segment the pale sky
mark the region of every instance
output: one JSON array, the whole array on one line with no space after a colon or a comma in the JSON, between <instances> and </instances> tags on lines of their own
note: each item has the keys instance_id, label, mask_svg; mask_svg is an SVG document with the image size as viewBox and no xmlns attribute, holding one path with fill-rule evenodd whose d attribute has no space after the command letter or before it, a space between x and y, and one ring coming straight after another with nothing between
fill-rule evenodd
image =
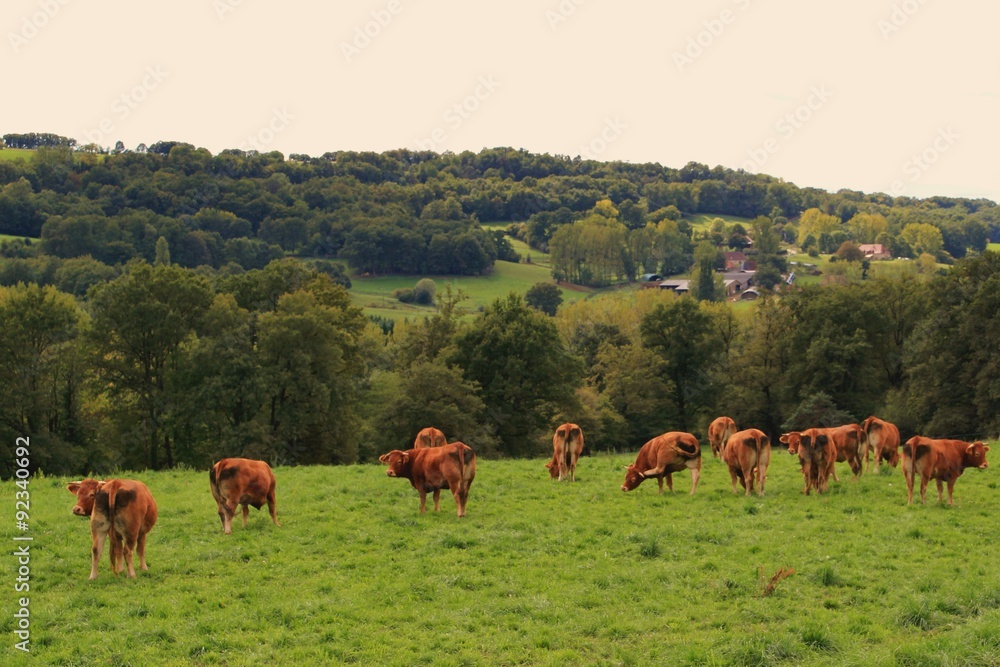
<instances>
[{"instance_id":1,"label":"pale sky","mask_svg":"<svg viewBox=\"0 0 1000 667\"><path fill-rule=\"evenodd\" d=\"M108 146L179 139L208 149L243 148L320 155L327 151L429 148L438 152L506 146L537 152L680 167L690 161L767 173L803 186L923 196L936 195L1000 198L1000 134L995 126L1000 115L1000 3L995 0L717 0L648 2L636 0L366 0L322 3L299 0L176 0L158 3L126 0L5 0L0 11L3 102L0 106L0 132L52 132Z\"/></svg>"}]
</instances>

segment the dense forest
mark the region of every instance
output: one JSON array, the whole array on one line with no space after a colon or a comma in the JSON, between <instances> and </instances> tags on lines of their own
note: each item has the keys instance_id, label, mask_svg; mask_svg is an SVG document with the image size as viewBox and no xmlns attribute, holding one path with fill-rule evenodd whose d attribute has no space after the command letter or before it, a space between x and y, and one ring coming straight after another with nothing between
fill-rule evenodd
<instances>
[{"instance_id":1,"label":"dense forest","mask_svg":"<svg viewBox=\"0 0 1000 667\"><path fill-rule=\"evenodd\" d=\"M355 462L407 444L417 430L432 423L486 456L540 455L553 422L567 418L583 425L590 449L635 449L652 436L674 428L703 434L707 422L721 412L773 434L801 426L861 419L873 412L897 422L905 433L975 437L1000 433L1000 256L983 249L1000 228L997 206L985 200L919 200L799 188L772 178L691 164L679 170L649 164L599 163L498 148L475 153L331 153L318 158L225 151L216 156L186 144L162 142L135 151L87 152L50 140L27 160L0 160L0 233L29 239L3 241L0 271L0 449L11 450L17 436L31 435L34 467L64 474L178 466L204 467L221 455L243 455L291 464ZM358 273L481 274L510 256L503 234L482 229L480 221L498 222L533 245L572 256L592 238L601 255L576 254L565 270L586 270L594 281L627 279L646 267L688 268L695 260L697 240L682 216L700 212L755 218L747 233L761 252L775 254L775 239L836 248L841 239L892 244L898 254L927 254L954 267L938 273L902 270L764 296L750 313L657 290L633 290L561 306L553 317L531 307L522 295L510 294L475 315L463 310L461 293L438 292L436 315L389 329L375 325L350 303L344 260ZM727 228L717 243L745 245L747 239ZM5 454L0 474L8 476L11 456Z\"/></svg>"}]
</instances>

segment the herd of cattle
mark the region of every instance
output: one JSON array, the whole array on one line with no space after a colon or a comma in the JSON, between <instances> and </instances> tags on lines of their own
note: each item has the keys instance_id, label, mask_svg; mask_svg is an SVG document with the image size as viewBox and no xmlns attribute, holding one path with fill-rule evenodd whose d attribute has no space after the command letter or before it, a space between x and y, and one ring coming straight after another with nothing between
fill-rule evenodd
<instances>
[{"instance_id":1,"label":"herd of cattle","mask_svg":"<svg viewBox=\"0 0 1000 667\"><path fill-rule=\"evenodd\" d=\"M139 555L141 569L148 570L145 557L146 536L157 520L157 505L146 485L136 480L113 479L106 481L87 479L66 486L77 498L72 514L91 518L92 564L90 579L97 578L100 558L109 535L111 568L116 575L127 567L129 577L135 577L133 551ZM783 434L779 439L791 455L798 455L807 495L815 488L819 494L827 490L830 475L839 482L834 463L847 461L856 479L866 465L869 471L873 452L876 468L884 461L896 468L900 458L900 438L897 426L872 416L860 423L830 428L814 428ZM426 494L432 492L436 511L440 511L440 490L452 490L459 518L465 516L468 497L477 468L474 450L463 442L449 443L440 430L430 427L418 432L412 449L391 451L379 457L389 477L407 479L420 496L420 513L426 512ZM966 468L987 469L986 453L991 448L980 441L939 440L915 436L902 445L902 467L907 487L907 503L912 503L915 480L919 475L921 502L925 502L929 480L936 480L940 503L945 482L951 506L954 483ZM240 458L225 458L210 469L210 490L217 504L224 534L229 534L238 505L242 507L243 524L246 528L250 504L259 510L266 502L274 524L280 526L276 515L275 476L266 462ZM731 417L719 417L709 425L708 436L712 454L728 466L734 494L738 483L749 493L763 495L771 451L770 437L756 428L738 430ZM645 443L627 469L621 491L632 491L648 478L655 478L662 494L664 478L669 490L673 491L672 473L691 470L691 494L695 494L702 466L701 445L694 434L670 431ZM575 481L576 466L585 444L581 427L568 422L558 427L553 437L553 457L546 465L552 479Z\"/></svg>"}]
</instances>

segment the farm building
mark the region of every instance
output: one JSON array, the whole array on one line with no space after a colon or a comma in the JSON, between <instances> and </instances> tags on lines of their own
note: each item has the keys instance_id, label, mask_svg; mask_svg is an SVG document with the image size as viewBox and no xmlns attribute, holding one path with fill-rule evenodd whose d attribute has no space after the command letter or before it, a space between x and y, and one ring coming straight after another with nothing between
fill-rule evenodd
<instances>
[{"instance_id":1,"label":"farm building","mask_svg":"<svg viewBox=\"0 0 1000 667\"><path fill-rule=\"evenodd\" d=\"M892 254L888 247L882 244L861 244L859 247L865 258L871 260L885 260L892 259Z\"/></svg>"}]
</instances>

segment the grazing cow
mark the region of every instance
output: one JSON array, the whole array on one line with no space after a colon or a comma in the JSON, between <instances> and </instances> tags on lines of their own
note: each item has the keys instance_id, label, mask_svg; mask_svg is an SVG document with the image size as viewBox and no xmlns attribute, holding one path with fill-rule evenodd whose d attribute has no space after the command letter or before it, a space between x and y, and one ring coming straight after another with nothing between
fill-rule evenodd
<instances>
[{"instance_id":1,"label":"grazing cow","mask_svg":"<svg viewBox=\"0 0 1000 667\"><path fill-rule=\"evenodd\" d=\"M92 539L92 566L90 580L96 579L98 575L98 566L106 538L111 532L111 546L110 553L112 572L117 574L127 567L129 577L136 578L133 560L133 552L138 552L141 570L149 570L145 556L146 536L157 520L157 506L148 488L140 481L115 479L104 481L88 479L68 484L67 489L77 495L78 501L72 512L80 516L90 515ZM124 554L124 566L121 560Z\"/></svg>"},{"instance_id":2,"label":"grazing cow","mask_svg":"<svg viewBox=\"0 0 1000 667\"><path fill-rule=\"evenodd\" d=\"M979 441L972 443L956 440L937 440L915 435L903 445L903 473L906 479L908 504L912 504L913 490L916 474L920 475L920 487L921 503L925 502L926 488L930 479L936 479L939 503L942 501L942 483L947 482L948 504L953 506L953 489L957 478L963 474L965 468L975 467L982 470L987 468L986 454L991 448Z\"/></svg>"},{"instance_id":3,"label":"grazing cow","mask_svg":"<svg viewBox=\"0 0 1000 667\"><path fill-rule=\"evenodd\" d=\"M621 488L622 491L631 491L647 478L657 478L659 493L663 493L663 480L666 479L669 490L673 491L672 473L681 471L686 468L691 471L692 484L690 495L694 495L699 480L702 463L700 443L693 434L682 432L667 432L645 443L639 451L635 463L628 466L624 483Z\"/></svg>"},{"instance_id":4,"label":"grazing cow","mask_svg":"<svg viewBox=\"0 0 1000 667\"><path fill-rule=\"evenodd\" d=\"M714 459L721 455L721 451L730 436L737 431L734 420L725 416L721 416L712 421L708 429L708 438Z\"/></svg>"},{"instance_id":5,"label":"grazing cow","mask_svg":"<svg viewBox=\"0 0 1000 667\"><path fill-rule=\"evenodd\" d=\"M259 510L266 503L275 526L281 526L276 515L275 477L269 465L263 461L241 458L226 458L217 462L210 471L210 489L218 507L218 513L222 522L224 534L231 534L231 523L238 505L242 506L242 522L244 529L247 525L248 506L252 505Z\"/></svg>"},{"instance_id":6,"label":"grazing cow","mask_svg":"<svg viewBox=\"0 0 1000 667\"><path fill-rule=\"evenodd\" d=\"M442 431L433 427L428 427L421 430L416 437L413 446L414 449L442 446L448 443Z\"/></svg>"},{"instance_id":7,"label":"grazing cow","mask_svg":"<svg viewBox=\"0 0 1000 667\"><path fill-rule=\"evenodd\" d=\"M571 423L565 423L557 428L553 437L553 459L545 465L549 470L551 478L557 478L561 481L569 475L571 481L575 481L575 468L584 446L584 437L582 431L578 425Z\"/></svg>"},{"instance_id":8,"label":"grazing cow","mask_svg":"<svg viewBox=\"0 0 1000 667\"><path fill-rule=\"evenodd\" d=\"M897 465L899 460L898 450L900 443L900 434L896 425L873 416L870 416L862 422L861 427L866 436L868 445L865 449L866 468L870 471L870 459L867 453L874 447L875 468L879 468L883 460L887 461L894 469Z\"/></svg>"},{"instance_id":9,"label":"grazing cow","mask_svg":"<svg viewBox=\"0 0 1000 667\"><path fill-rule=\"evenodd\" d=\"M771 448L768 436L758 429L752 428L734 433L728 440L722 452L722 459L728 465L734 493L737 493L737 480L745 489L745 495L750 495L756 482L758 496L763 496L767 470L769 463Z\"/></svg>"},{"instance_id":10,"label":"grazing cow","mask_svg":"<svg viewBox=\"0 0 1000 667\"><path fill-rule=\"evenodd\" d=\"M836 459L836 446L825 429L814 429L784 434L779 438L780 442L788 445L789 454L798 454L801 469L805 483L804 494L809 495L812 488L816 488L817 492L821 493L827 490L829 477L833 470L833 466Z\"/></svg>"},{"instance_id":11,"label":"grazing cow","mask_svg":"<svg viewBox=\"0 0 1000 667\"><path fill-rule=\"evenodd\" d=\"M394 450L382 455L378 460L388 465L386 476L407 479L420 495L420 513L426 513L426 496L429 491L433 493L435 511L440 511L440 491L444 488L450 489L454 496L459 517L465 517L468 497L476 470L476 458L473 449L460 441L439 447L415 449L406 451Z\"/></svg>"},{"instance_id":12,"label":"grazing cow","mask_svg":"<svg viewBox=\"0 0 1000 667\"><path fill-rule=\"evenodd\" d=\"M866 442L864 432L858 424L848 424L837 427L819 430L827 432L835 444L837 453L836 462L848 462L853 474L852 480L856 480L862 473ZM835 468L831 464L832 474L836 482L840 481Z\"/></svg>"}]
</instances>

